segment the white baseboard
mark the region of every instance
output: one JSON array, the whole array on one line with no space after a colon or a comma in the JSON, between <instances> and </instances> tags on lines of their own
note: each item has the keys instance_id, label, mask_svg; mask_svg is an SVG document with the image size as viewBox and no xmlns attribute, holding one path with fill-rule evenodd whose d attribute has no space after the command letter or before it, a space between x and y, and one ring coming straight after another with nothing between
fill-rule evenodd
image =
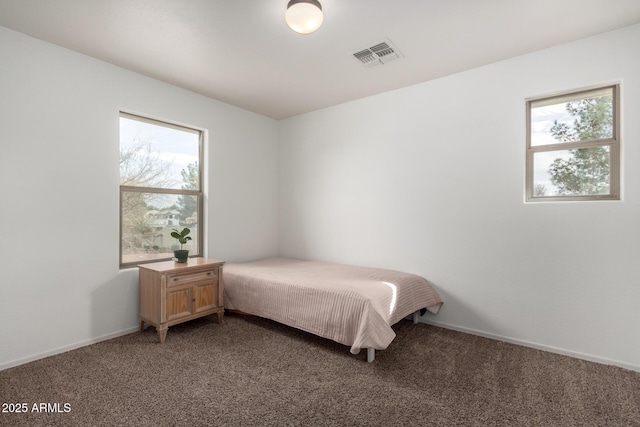
<instances>
[{"instance_id":1,"label":"white baseboard","mask_svg":"<svg viewBox=\"0 0 640 427\"><path fill-rule=\"evenodd\" d=\"M489 333L482 331L441 322L429 320L420 317L419 322L443 328L457 331L513 344L545 351L563 355L592 362L620 367L626 369L640 372L640 365L637 365L578 352L556 347L541 344L504 336Z\"/></svg>"},{"instance_id":2,"label":"white baseboard","mask_svg":"<svg viewBox=\"0 0 640 427\"><path fill-rule=\"evenodd\" d=\"M429 320L420 317L419 322L443 328L457 331L522 346L550 352L602 364L616 366L626 369L640 372L640 365L631 364L617 360L609 359L541 344L503 336L489 333L482 331L441 322ZM134 327L83 341L19 359L0 364L0 371L58 354L103 341L132 333L137 331L139 327Z\"/></svg>"},{"instance_id":3,"label":"white baseboard","mask_svg":"<svg viewBox=\"0 0 640 427\"><path fill-rule=\"evenodd\" d=\"M0 364L0 371L48 357L100 342L111 339L138 331L138 327L133 327L123 330L107 334L58 348L19 359Z\"/></svg>"}]
</instances>

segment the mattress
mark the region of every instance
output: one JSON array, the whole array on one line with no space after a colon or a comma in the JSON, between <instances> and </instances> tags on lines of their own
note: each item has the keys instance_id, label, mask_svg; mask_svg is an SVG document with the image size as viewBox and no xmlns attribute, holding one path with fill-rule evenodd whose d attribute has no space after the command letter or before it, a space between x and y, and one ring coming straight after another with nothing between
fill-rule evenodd
<instances>
[{"instance_id":1,"label":"mattress","mask_svg":"<svg viewBox=\"0 0 640 427\"><path fill-rule=\"evenodd\" d=\"M392 270L286 258L269 258L245 263L226 263L223 268L224 296L224 307L266 318L327 338L351 347L350 352L357 355L362 348L385 350L396 336L391 326L403 318L423 308L436 315L444 301L425 279L417 275Z\"/></svg>"}]
</instances>

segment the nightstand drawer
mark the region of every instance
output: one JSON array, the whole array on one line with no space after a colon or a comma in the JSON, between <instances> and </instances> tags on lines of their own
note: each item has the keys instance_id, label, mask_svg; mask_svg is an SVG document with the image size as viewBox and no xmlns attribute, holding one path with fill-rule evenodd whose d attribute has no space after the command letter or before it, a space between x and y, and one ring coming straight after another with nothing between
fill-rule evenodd
<instances>
[{"instance_id":1,"label":"nightstand drawer","mask_svg":"<svg viewBox=\"0 0 640 427\"><path fill-rule=\"evenodd\" d=\"M196 282L208 280L217 280L218 274L218 269L213 269L215 270L210 270L192 273L184 274L171 275L167 276L167 287L176 286Z\"/></svg>"}]
</instances>

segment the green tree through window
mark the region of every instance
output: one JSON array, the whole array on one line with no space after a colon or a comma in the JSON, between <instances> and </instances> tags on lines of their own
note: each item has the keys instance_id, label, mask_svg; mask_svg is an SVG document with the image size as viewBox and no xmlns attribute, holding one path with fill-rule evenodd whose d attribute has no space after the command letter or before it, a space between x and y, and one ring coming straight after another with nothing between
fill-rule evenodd
<instances>
[{"instance_id":1,"label":"green tree through window","mask_svg":"<svg viewBox=\"0 0 640 427\"><path fill-rule=\"evenodd\" d=\"M558 189L558 194L563 195L598 194L605 194L609 193L610 177L610 163L608 147L597 147L569 149L570 157L566 159L562 158L555 159L548 170L552 182ZM611 96L604 96L567 103L565 108L575 119L572 126L555 121L551 131L554 138L560 142L567 142L595 140L611 138L613 131L613 101Z\"/></svg>"},{"instance_id":2,"label":"green tree through window","mask_svg":"<svg viewBox=\"0 0 640 427\"><path fill-rule=\"evenodd\" d=\"M200 167L202 152L202 132L192 129L121 112L120 117L120 265L125 266L172 258L175 242L170 233L174 228L187 227L191 229L193 240L187 244L191 255L202 255L202 222L200 206L203 198Z\"/></svg>"},{"instance_id":3,"label":"green tree through window","mask_svg":"<svg viewBox=\"0 0 640 427\"><path fill-rule=\"evenodd\" d=\"M527 140L527 200L576 200L619 199L619 125L617 101L619 88L617 85L532 100L527 102L528 125Z\"/></svg>"},{"instance_id":4,"label":"green tree through window","mask_svg":"<svg viewBox=\"0 0 640 427\"><path fill-rule=\"evenodd\" d=\"M184 195L178 196L178 206L180 213L180 219L184 225L189 226L197 223L198 207L197 199L192 196ZM188 164L186 169L181 169L182 183L182 189L193 190L198 190L199 175L198 162L193 162L195 163Z\"/></svg>"}]
</instances>

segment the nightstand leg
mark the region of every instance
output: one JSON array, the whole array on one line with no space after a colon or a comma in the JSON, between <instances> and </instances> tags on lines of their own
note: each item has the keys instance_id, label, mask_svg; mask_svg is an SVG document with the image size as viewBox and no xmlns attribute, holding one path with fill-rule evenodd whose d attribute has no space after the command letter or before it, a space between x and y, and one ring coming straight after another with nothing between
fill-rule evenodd
<instances>
[{"instance_id":1,"label":"nightstand leg","mask_svg":"<svg viewBox=\"0 0 640 427\"><path fill-rule=\"evenodd\" d=\"M159 338L161 344L164 343L167 335L168 329L169 328L165 325L166 326L161 326L157 328L157 330Z\"/></svg>"},{"instance_id":2,"label":"nightstand leg","mask_svg":"<svg viewBox=\"0 0 640 427\"><path fill-rule=\"evenodd\" d=\"M144 321L141 319L140 318L139 325L139 332L143 332L144 330Z\"/></svg>"},{"instance_id":3,"label":"nightstand leg","mask_svg":"<svg viewBox=\"0 0 640 427\"><path fill-rule=\"evenodd\" d=\"M217 321L220 325L223 322L223 318L224 312L218 312L217 315Z\"/></svg>"}]
</instances>

